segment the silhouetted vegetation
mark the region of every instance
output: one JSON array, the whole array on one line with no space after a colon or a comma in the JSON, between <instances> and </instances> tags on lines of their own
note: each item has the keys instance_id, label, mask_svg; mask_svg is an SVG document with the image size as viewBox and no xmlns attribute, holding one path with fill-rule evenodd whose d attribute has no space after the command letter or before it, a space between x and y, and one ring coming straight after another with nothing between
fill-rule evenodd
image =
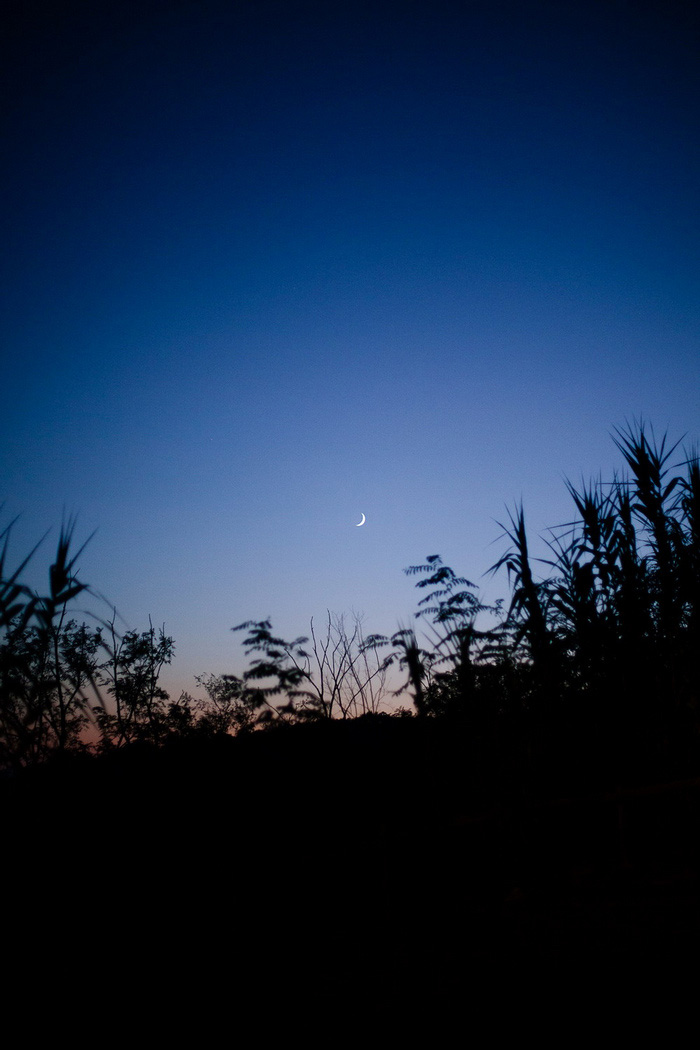
<instances>
[{"instance_id":1,"label":"silhouetted vegetation","mask_svg":"<svg viewBox=\"0 0 700 1050\"><path fill-rule=\"evenodd\" d=\"M323 632L312 621L310 635L289 641L275 635L270 620L240 623L249 665L242 675L202 676L196 681L206 696L171 699L159 685L160 670L174 658L174 642L162 628L118 633L114 618L89 626L68 615L71 602L91 589L77 578L72 521L61 529L46 596L31 592L20 577L36 549L11 573L6 568L11 525L2 534L0 609L1 758L5 767L32 764L53 752L118 747L137 741L161 743L174 735L242 733L268 726L376 714L390 705L387 674L392 667L405 674L405 684L392 695L408 694L417 718L444 718L495 747L516 736L531 758L577 748L609 766L622 762L681 762L695 755L698 735L698 653L700 649L700 470L697 456L686 454L672 467L679 450L641 425L614 433L627 470L606 483L599 479L577 488L567 483L577 515L569 524L550 530L548 558L532 561L522 506L511 511L502 534L510 545L491 571L506 569L512 590L509 610L483 605L472 582L459 576L436 555L405 570L425 593L419 602L416 627L400 627L391 637L363 633L362 622L328 614Z\"/></svg>"},{"instance_id":2,"label":"silhouetted vegetation","mask_svg":"<svg viewBox=\"0 0 700 1050\"><path fill-rule=\"evenodd\" d=\"M77 596L91 593L77 574L72 522L62 528L45 596L32 592L20 579L29 559L7 571L9 526L0 557L0 756L16 806L13 826L27 858L37 850L22 828L55 828L39 814L49 782L56 812L86 809L95 821L88 858L120 873L121 887L132 877L113 852L114 824L98 830L103 813L121 811L130 827L126 855L137 856L155 885L177 870L196 880L195 859L218 880L224 839L237 843L240 869L229 875L240 903L255 888L255 901L280 899L313 902L318 938L326 915L343 906L345 945L335 963L348 967L355 930L379 923L387 939L371 961L377 980L411 981L418 953L429 953L434 982L458 981L455 954L438 950L439 928L448 925L470 958L495 961L504 952L531 950L535 941L551 957L640 950L640 940L666 947L696 929L686 911L697 898L700 656L700 468L697 459L641 425L614 434L626 468L610 480L568 487L576 513L571 522L549 532L546 558L533 559L522 507L513 508L502 531L508 547L491 571L506 570L511 586L510 606L482 604L474 585L434 555L407 569L421 594L414 626L399 628L392 636L365 635L361 622L328 615L323 628L289 641L275 635L269 619L238 624L249 663L243 674L198 677L203 696L171 699L159 685L160 672L174 657L174 643L163 628L118 633L115 617L89 626L68 613ZM653 900L660 869L667 870L679 894L659 921ZM77 864L88 861L84 842L70 838ZM618 889L630 869L635 871L635 889ZM404 680L391 694L388 675L399 672ZM403 926L406 911L416 917L410 937ZM405 695L412 708L394 706Z\"/></svg>"}]
</instances>

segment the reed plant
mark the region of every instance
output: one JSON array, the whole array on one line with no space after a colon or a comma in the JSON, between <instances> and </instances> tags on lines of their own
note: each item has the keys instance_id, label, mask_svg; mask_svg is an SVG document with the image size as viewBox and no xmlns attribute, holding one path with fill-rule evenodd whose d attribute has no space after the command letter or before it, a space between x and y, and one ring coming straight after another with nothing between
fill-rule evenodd
<instances>
[{"instance_id":1,"label":"reed plant","mask_svg":"<svg viewBox=\"0 0 700 1050\"><path fill-rule=\"evenodd\" d=\"M103 703L96 679L101 636L99 629L92 630L68 617L68 606L80 595L89 590L88 585L78 579L76 563L88 540L73 554L75 519L70 519L61 525L55 556L49 567L49 588L42 596L22 582L22 574L46 537L41 539L13 572L7 572L8 545L14 521L4 528L1 537L3 544L0 554L0 762L4 768L20 767L38 761L52 751L62 751L79 746L80 738L94 708Z\"/></svg>"},{"instance_id":2,"label":"reed plant","mask_svg":"<svg viewBox=\"0 0 700 1050\"><path fill-rule=\"evenodd\" d=\"M652 430L642 422L615 432L614 439L627 468L606 484L599 479L578 488L566 483L578 516L571 522L550 531L550 558L541 560L546 572L538 580L530 557L522 507L513 514L505 533L512 544L492 569L507 568L514 588L508 620L515 631L514 639L525 643L524 655L531 663L545 717L554 720L562 713L615 742L614 747L653 748L668 755L696 738L699 673L698 602L700 591L698 528L700 480L697 455L691 454L672 464L680 443L669 445L666 436L657 441Z\"/></svg>"}]
</instances>

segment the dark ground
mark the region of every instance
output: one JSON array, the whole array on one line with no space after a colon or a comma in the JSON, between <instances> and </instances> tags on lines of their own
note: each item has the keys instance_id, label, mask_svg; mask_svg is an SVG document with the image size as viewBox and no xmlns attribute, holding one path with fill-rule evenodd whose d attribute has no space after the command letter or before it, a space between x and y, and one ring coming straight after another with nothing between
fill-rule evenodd
<instances>
[{"instance_id":1,"label":"dark ground","mask_svg":"<svg viewBox=\"0 0 700 1050\"><path fill-rule=\"evenodd\" d=\"M182 742L159 751L143 746L94 759L72 759L8 778L1 784L5 849L5 953L22 965L68 956L79 959L80 982L118 983L124 994L147 985L155 973L175 987L223 979L228 995L244 999L249 988L285 989L312 997L337 992L384 997L459 996L479 981L549 969L584 974L610 968L683 966L700 945L700 777L654 778L616 784L607 775L580 785L500 770L488 777L475 752L451 731L411 719L377 719L259 733L248 738Z\"/></svg>"}]
</instances>

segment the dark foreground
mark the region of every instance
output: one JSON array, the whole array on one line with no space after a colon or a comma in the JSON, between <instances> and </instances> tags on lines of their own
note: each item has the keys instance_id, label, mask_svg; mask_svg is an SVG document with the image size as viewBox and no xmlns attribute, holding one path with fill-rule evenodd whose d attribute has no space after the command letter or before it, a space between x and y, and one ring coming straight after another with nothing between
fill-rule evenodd
<instances>
[{"instance_id":1,"label":"dark foreground","mask_svg":"<svg viewBox=\"0 0 700 1050\"><path fill-rule=\"evenodd\" d=\"M376 719L340 725L301 727L239 739L183 742L160 751L144 748L50 765L3 782L5 953L21 966L61 968L69 957L76 985L128 990L148 986L154 975L184 992L202 982L224 987L232 1007L242 1007L252 987L313 997L336 992L357 997L463 996L475 981L551 968L582 974L635 964L666 968L694 956L700 939L700 776L653 771L616 783L610 772L576 781L498 769L490 777L453 733L409 719Z\"/></svg>"}]
</instances>

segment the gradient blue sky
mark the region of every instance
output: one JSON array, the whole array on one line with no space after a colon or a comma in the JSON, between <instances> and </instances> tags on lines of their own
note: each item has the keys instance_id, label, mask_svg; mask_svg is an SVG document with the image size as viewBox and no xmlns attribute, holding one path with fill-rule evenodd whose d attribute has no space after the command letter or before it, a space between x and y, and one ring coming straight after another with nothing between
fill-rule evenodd
<instances>
[{"instance_id":1,"label":"gradient blue sky","mask_svg":"<svg viewBox=\"0 0 700 1050\"><path fill-rule=\"evenodd\" d=\"M144 629L149 614L175 638L178 654L164 684L191 688L194 674L242 670L236 622L269 617L284 636L300 634L327 610L365 612L367 631L391 632L415 610L417 593L402 569L436 552L493 598L507 595L506 579L480 578L502 551L495 522L521 495L533 535L571 515L562 477L609 476L620 461L610 430L641 414L674 437L700 436L700 34L697 7L673 2L291 2L22 3L9 4L4 58L2 495L6 520L20 512L13 549L17 557L66 511L79 513L79 537L99 530L81 559L82 575L110 598L130 626ZM36 566L45 570L57 527Z\"/></svg>"}]
</instances>

